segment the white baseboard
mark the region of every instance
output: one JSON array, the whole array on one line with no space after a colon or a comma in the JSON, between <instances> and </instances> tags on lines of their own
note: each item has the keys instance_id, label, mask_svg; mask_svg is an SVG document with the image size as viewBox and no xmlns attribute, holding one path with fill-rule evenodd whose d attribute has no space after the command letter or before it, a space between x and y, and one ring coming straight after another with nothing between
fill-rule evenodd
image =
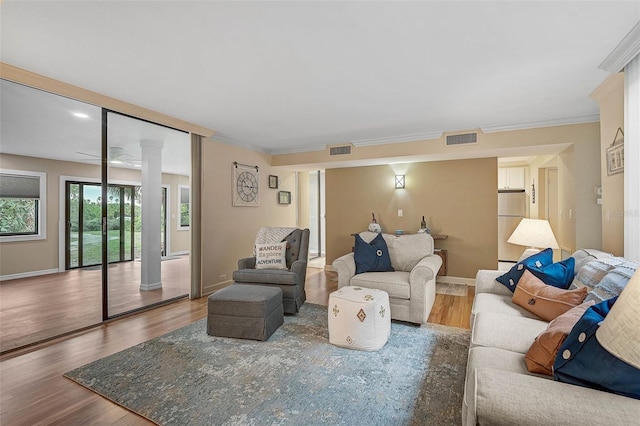
<instances>
[{"instance_id":1,"label":"white baseboard","mask_svg":"<svg viewBox=\"0 0 640 426\"><path fill-rule=\"evenodd\" d=\"M436 278L436 282L452 284L457 284L461 285L474 286L475 288L475 279L469 278L458 277L448 276L437 276Z\"/></svg>"},{"instance_id":2,"label":"white baseboard","mask_svg":"<svg viewBox=\"0 0 640 426\"><path fill-rule=\"evenodd\" d=\"M145 284L140 284L140 290L143 291L148 291L160 289L162 288L162 282L157 282L159 283Z\"/></svg>"},{"instance_id":3,"label":"white baseboard","mask_svg":"<svg viewBox=\"0 0 640 426\"><path fill-rule=\"evenodd\" d=\"M6 281L16 279L33 277L43 275L58 273L60 271L57 269L46 269L48 270L31 271L22 273L3 275L5 276L0 276L0 281Z\"/></svg>"},{"instance_id":4,"label":"white baseboard","mask_svg":"<svg viewBox=\"0 0 640 426\"><path fill-rule=\"evenodd\" d=\"M186 250L182 251L170 252L168 256L179 256L191 254L189 250Z\"/></svg>"}]
</instances>

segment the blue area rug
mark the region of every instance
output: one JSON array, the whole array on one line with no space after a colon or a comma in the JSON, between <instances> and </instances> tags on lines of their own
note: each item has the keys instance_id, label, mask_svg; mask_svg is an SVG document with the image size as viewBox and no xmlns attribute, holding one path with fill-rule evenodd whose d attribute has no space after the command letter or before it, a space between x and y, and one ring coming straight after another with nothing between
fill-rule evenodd
<instances>
[{"instance_id":1,"label":"blue area rug","mask_svg":"<svg viewBox=\"0 0 640 426\"><path fill-rule=\"evenodd\" d=\"M327 307L306 303L297 316L285 316L285 323L265 342L213 337L206 335L206 319L66 373L66 377L156 423L166 425L402 425L419 424L439 425L460 424L463 390L470 331L431 324L421 327L392 321L392 332L387 344L377 352L364 352L336 347L328 343Z\"/></svg>"}]
</instances>

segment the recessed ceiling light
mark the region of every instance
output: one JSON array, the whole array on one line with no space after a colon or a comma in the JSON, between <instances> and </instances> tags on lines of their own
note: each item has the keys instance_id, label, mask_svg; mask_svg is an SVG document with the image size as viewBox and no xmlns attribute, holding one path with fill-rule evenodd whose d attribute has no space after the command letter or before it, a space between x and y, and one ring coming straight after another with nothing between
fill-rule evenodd
<instances>
[{"instance_id":1,"label":"recessed ceiling light","mask_svg":"<svg viewBox=\"0 0 640 426\"><path fill-rule=\"evenodd\" d=\"M113 164L123 164L123 162L119 160L110 160L110 163Z\"/></svg>"},{"instance_id":2,"label":"recessed ceiling light","mask_svg":"<svg viewBox=\"0 0 640 426\"><path fill-rule=\"evenodd\" d=\"M78 118L82 118L84 119L89 118L89 115L84 113L76 112L72 114Z\"/></svg>"}]
</instances>

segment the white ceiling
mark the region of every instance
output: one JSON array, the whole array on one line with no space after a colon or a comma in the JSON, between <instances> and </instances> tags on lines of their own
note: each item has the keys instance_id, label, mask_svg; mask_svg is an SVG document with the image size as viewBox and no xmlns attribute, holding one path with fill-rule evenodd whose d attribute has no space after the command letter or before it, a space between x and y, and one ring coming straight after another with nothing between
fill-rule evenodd
<instances>
[{"instance_id":1,"label":"white ceiling","mask_svg":"<svg viewBox=\"0 0 640 426\"><path fill-rule=\"evenodd\" d=\"M0 80L0 140L2 153L100 165L101 151L101 108L4 80ZM190 148L190 138L187 133L113 113L109 113L107 119L109 158L111 167L141 169L142 151L141 140L153 140L163 143L162 156L162 172L189 176L191 167ZM76 118L75 113L86 114L85 118Z\"/></svg>"},{"instance_id":2,"label":"white ceiling","mask_svg":"<svg viewBox=\"0 0 640 426\"><path fill-rule=\"evenodd\" d=\"M597 67L640 19L640 1L598 1L342 2L234 2L212 1L101 2L21 1L4 0L0 9L1 58L4 62L216 130L220 139L274 153L307 150L345 142L418 139L445 131L522 127L598 120L598 106L589 95L609 74Z\"/></svg>"}]
</instances>

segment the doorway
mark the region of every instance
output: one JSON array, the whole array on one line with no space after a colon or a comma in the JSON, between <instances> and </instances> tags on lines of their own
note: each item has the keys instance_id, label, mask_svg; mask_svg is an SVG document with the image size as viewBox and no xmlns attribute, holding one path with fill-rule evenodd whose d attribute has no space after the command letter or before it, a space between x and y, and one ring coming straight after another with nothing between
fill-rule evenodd
<instances>
[{"instance_id":1,"label":"doorway","mask_svg":"<svg viewBox=\"0 0 640 426\"><path fill-rule=\"evenodd\" d=\"M558 176L558 168L549 168L545 170L547 175L546 208L545 218L548 220L552 230L557 240L559 235L558 231L559 229L559 208L558 193L559 189ZM561 257L559 249L554 254L554 259L558 261Z\"/></svg>"},{"instance_id":2,"label":"doorway","mask_svg":"<svg viewBox=\"0 0 640 426\"><path fill-rule=\"evenodd\" d=\"M325 223L325 175L324 171L318 170L309 173L308 185L309 227L310 232L309 245L309 257L310 259L309 266L324 267L324 258L326 254L325 247L326 234Z\"/></svg>"},{"instance_id":3,"label":"doorway","mask_svg":"<svg viewBox=\"0 0 640 426\"><path fill-rule=\"evenodd\" d=\"M96 266L102 263L102 224L101 209L102 205L101 184L97 183L66 181L65 200L66 204L65 213L66 218L65 235L65 270ZM140 187L126 185L108 185L107 214L115 220L110 221L110 227L107 231L108 235L108 255L109 263L128 261L134 260L137 246L136 241L140 226L139 219L139 202L136 206L136 193L139 193Z\"/></svg>"}]
</instances>

